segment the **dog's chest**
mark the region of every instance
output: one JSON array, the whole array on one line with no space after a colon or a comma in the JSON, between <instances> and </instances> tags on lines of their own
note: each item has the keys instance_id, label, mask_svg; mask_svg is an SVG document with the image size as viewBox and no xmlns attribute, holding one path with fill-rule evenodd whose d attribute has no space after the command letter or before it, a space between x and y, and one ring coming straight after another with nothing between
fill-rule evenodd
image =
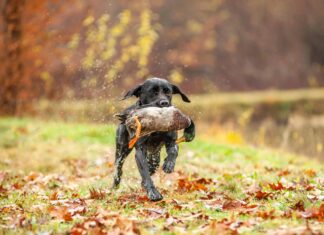
<instances>
[{"instance_id":1,"label":"dog's chest","mask_svg":"<svg viewBox=\"0 0 324 235\"><path fill-rule=\"evenodd\" d=\"M165 144L163 136L159 133L157 132L148 136L147 143L146 141L147 152L152 154L155 153L160 152L161 149L164 144Z\"/></svg>"}]
</instances>

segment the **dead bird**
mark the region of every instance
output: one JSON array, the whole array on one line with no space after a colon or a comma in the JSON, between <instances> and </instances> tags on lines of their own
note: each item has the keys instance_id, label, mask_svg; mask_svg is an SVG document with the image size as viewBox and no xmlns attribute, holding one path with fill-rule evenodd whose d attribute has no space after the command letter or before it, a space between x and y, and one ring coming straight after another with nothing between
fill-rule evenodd
<instances>
[{"instance_id":1,"label":"dead bird","mask_svg":"<svg viewBox=\"0 0 324 235\"><path fill-rule=\"evenodd\" d=\"M154 132L160 131L164 132L181 130L184 129L184 135L180 138L176 140L176 143L187 142L192 141L195 135L195 128L194 123L189 117L185 115L178 109L173 106L160 108L158 107L148 107L132 110L128 112L121 113L115 115L118 117L122 124L125 124L130 135L131 139L129 142L129 148L132 148L140 137L148 135Z\"/></svg>"}]
</instances>

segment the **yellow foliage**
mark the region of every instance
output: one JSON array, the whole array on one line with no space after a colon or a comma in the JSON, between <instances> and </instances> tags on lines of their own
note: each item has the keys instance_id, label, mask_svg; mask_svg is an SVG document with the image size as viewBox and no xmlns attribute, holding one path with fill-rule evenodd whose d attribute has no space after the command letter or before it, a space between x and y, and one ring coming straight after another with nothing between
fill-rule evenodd
<instances>
[{"instance_id":1,"label":"yellow foliage","mask_svg":"<svg viewBox=\"0 0 324 235\"><path fill-rule=\"evenodd\" d=\"M104 14L99 18L98 23L99 26L106 25L107 24L110 17L108 14Z\"/></svg>"},{"instance_id":2,"label":"yellow foliage","mask_svg":"<svg viewBox=\"0 0 324 235\"><path fill-rule=\"evenodd\" d=\"M89 48L86 53L86 55L82 62L82 64L85 69L89 69L93 67L94 65L95 53L93 49Z\"/></svg>"},{"instance_id":3,"label":"yellow foliage","mask_svg":"<svg viewBox=\"0 0 324 235\"><path fill-rule=\"evenodd\" d=\"M197 34L201 33L203 28L202 24L194 20L189 20L187 23L187 27L190 32Z\"/></svg>"},{"instance_id":4,"label":"yellow foliage","mask_svg":"<svg viewBox=\"0 0 324 235\"><path fill-rule=\"evenodd\" d=\"M41 72L40 76L42 80L47 81L51 80L52 78L52 77L48 71L44 71L42 72Z\"/></svg>"},{"instance_id":5,"label":"yellow foliage","mask_svg":"<svg viewBox=\"0 0 324 235\"><path fill-rule=\"evenodd\" d=\"M231 144L243 144L244 142L244 140L241 134L237 132L233 131L229 131L226 136L226 141Z\"/></svg>"},{"instance_id":6,"label":"yellow foliage","mask_svg":"<svg viewBox=\"0 0 324 235\"><path fill-rule=\"evenodd\" d=\"M120 15L120 24L122 25L126 25L124 26L128 25L131 19L131 11L127 9L123 11Z\"/></svg>"},{"instance_id":7,"label":"yellow foliage","mask_svg":"<svg viewBox=\"0 0 324 235\"><path fill-rule=\"evenodd\" d=\"M174 83L179 84L183 82L184 78L180 69L173 69L170 74L170 80Z\"/></svg>"},{"instance_id":8,"label":"yellow foliage","mask_svg":"<svg viewBox=\"0 0 324 235\"><path fill-rule=\"evenodd\" d=\"M77 48L79 44L80 38L79 34L74 34L68 44L68 47L72 49Z\"/></svg>"},{"instance_id":9,"label":"yellow foliage","mask_svg":"<svg viewBox=\"0 0 324 235\"><path fill-rule=\"evenodd\" d=\"M107 71L104 76L107 82L115 80L119 73L123 71L126 65L131 61L136 63L138 70L135 74L136 77L141 78L148 75L149 72L147 68L148 64L148 59L154 44L158 37L155 28L152 24L152 11L145 6L139 15L135 14L133 15L129 9L124 9L119 15L118 22L114 24L109 24L110 15L106 14L103 15L96 21L93 16L89 16L84 19L83 24L86 28L85 38L86 52L81 64L85 70L89 70L97 68L100 66L106 66ZM74 49L79 45L80 37L79 35L74 35L69 44L69 48ZM138 29L134 32L130 27L132 22L139 24Z\"/></svg>"},{"instance_id":10,"label":"yellow foliage","mask_svg":"<svg viewBox=\"0 0 324 235\"><path fill-rule=\"evenodd\" d=\"M146 68L142 68L136 73L136 77L140 77L138 78L146 76L148 73L148 69Z\"/></svg>"},{"instance_id":11,"label":"yellow foliage","mask_svg":"<svg viewBox=\"0 0 324 235\"><path fill-rule=\"evenodd\" d=\"M130 44L131 42L131 36L130 35L126 35L125 37L121 39L121 44L120 42L121 46L126 46Z\"/></svg>"},{"instance_id":12,"label":"yellow foliage","mask_svg":"<svg viewBox=\"0 0 324 235\"><path fill-rule=\"evenodd\" d=\"M139 36L138 43L138 47L140 48L138 58L138 63L140 68L143 67L147 67L148 57L155 42L157 38L157 35L152 27L151 22L152 13L149 9L145 9L141 14L141 24L138 31Z\"/></svg>"},{"instance_id":13,"label":"yellow foliage","mask_svg":"<svg viewBox=\"0 0 324 235\"><path fill-rule=\"evenodd\" d=\"M91 25L94 21L94 17L90 15L91 16L86 17L83 22L83 26L87 26Z\"/></svg>"}]
</instances>

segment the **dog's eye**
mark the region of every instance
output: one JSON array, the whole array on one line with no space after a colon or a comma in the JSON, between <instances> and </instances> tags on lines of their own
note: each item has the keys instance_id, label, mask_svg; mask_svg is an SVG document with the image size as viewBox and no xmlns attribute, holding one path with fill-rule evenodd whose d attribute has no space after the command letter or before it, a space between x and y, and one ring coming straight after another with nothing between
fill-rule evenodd
<instances>
[{"instance_id":1,"label":"dog's eye","mask_svg":"<svg viewBox=\"0 0 324 235\"><path fill-rule=\"evenodd\" d=\"M170 94L171 92L171 90L167 88L164 88L163 91L165 94Z\"/></svg>"},{"instance_id":2,"label":"dog's eye","mask_svg":"<svg viewBox=\"0 0 324 235\"><path fill-rule=\"evenodd\" d=\"M153 87L153 89L151 91L154 93L158 93L159 92L159 88L157 87Z\"/></svg>"}]
</instances>

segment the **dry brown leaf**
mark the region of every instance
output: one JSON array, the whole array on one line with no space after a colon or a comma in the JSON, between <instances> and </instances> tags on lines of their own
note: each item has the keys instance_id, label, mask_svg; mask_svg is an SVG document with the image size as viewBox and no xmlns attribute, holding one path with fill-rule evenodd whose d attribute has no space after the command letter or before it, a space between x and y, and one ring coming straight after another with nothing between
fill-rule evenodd
<instances>
[{"instance_id":1,"label":"dry brown leaf","mask_svg":"<svg viewBox=\"0 0 324 235\"><path fill-rule=\"evenodd\" d=\"M49 199L52 200L58 200L59 196L58 192L54 192L54 193L50 195Z\"/></svg>"},{"instance_id":2,"label":"dry brown leaf","mask_svg":"<svg viewBox=\"0 0 324 235\"><path fill-rule=\"evenodd\" d=\"M320 222L324 222L324 203L322 203L319 208L312 208L308 209L301 213L301 215L303 218L310 219L316 219Z\"/></svg>"},{"instance_id":3,"label":"dry brown leaf","mask_svg":"<svg viewBox=\"0 0 324 235\"><path fill-rule=\"evenodd\" d=\"M68 207L64 206L59 207L57 206L50 206L48 209L48 211L52 217L57 218L55 219L60 219L64 221L73 221L72 214L68 209Z\"/></svg>"},{"instance_id":4,"label":"dry brown leaf","mask_svg":"<svg viewBox=\"0 0 324 235\"><path fill-rule=\"evenodd\" d=\"M106 230L104 225L99 219L95 218L89 218L87 219L81 223L78 223L73 226L69 233L72 235L82 235L91 234L102 235L107 234L107 230Z\"/></svg>"},{"instance_id":5,"label":"dry brown leaf","mask_svg":"<svg viewBox=\"0 0 324 235\"><path fill-rule=\"evenodd\" d=\"M2 185L0 185L0 196L4 196L7 195L8 191L8 189L7 189Z\"/></svg>"},{"instance_id":6,"label":"dry brown leaf","mask_svg":"<svg viewBox=\"0 0 324 235\"><path fill-rule=\"evenodd\" d=\"M291 209L301 211L305 211L305 207L304 202L300 200L301 201L299 201L291 207Z\"/></svg>"},{"instance_id":7,"label":"dry brown leaf","mask_svg":"<svg viewBox=\"0 0 324 235\"><path fill-rule=\"evenodd\" d=\"M92 199L104 199L106 195L107 194L103 191L99 189L100 190L97 190L93 188L92 188L90 189L89 190L90 194L89 198Z\"/></svg>"},{"instance_id":8,"label":"dry brown leaf","mask_svg":"<svg viewBox=\"0 0 324 235\"><path fill-rule=\"evenodd\" d=\"M239 200L235 200L229 199L227 200L223 203L222 208L225 210L231 210L242 207L242 206L246 206L247 204L246 202Z\"/></svg>"},{"instance_id":9,"label":"dry brown leaf","mask_svg":"<svg viewBox=\"0 0 324 235\"><path fill-rule=\"evenodd\" d=\"M304 170L304 172L307 176L312 178L316 176L316 172L312 169L306 169L308 170Z\"/></svg>"},{"instance_id":10,"label":"dry brown leaf","mask_svg":"<svg viewBox=\"0 0 324 235\"><path fill-rule=\"evenodd\" d=\"M82 199L76 199L74 200L52 200L51 203L52 204L48 209L49 213L55 218L60 219L65 221L69 221L73 220L73 217L77 215L81 215L85 214L87 210L87 206L84 200Z\"/></svg>"},{"instance_id":11,"label":"dry brown leaf","mask_svg":"<svg viewBox=\"0 0 324 235\"><path fill-rule=\"evenodd\" d=\"M273 183L270 183L269 185L271 189L276 191L280 190L284 190L285 188L281 182L277 182L277 184Z\"/></svg>"},{"instance_id":12,"label":"dry brown leaf","mask_svg":"<svg viewBox=\"0 0 324 235\"><path fill-rule=\"evenodd\" d=\"M259 200L271 198L273 197L273 194L271 193L264 192L260 190L256 192L254 196L255 196L255 198Z\"/></svg>"},{"instance_id":13,"label":"dry brown leaf","mask_svg":"<svg viewBox=\"0 0 324 235\"><path fill-rule=\"evenodd\" d=\"M139 234L136 223L132 220L123 217L116 213L111 213L99 208L95 216L86 219L82 222L75 225L73 227L70 231L70 234L76 235L91 234L101 235L102 234L117 234L129 234L127 235Z\"/></svg>"},{"instance_id":14,"label":"dry brown leaf","mask_svg":"<svg viewBox=\"0 0 324 235\"><path fill-rule=\"evenodd\" d=\"M17 190L21 189L23 186L24 185L17 182L13 184L12 187Z\"/></svg>"},{"instance_id":15,"label":"dry brown leaf","mask_svg":"<svg viewBox=\"0 0 324 235\"><path fill-rule=\"evenodd\" d=\"M264 219L274 219L275 217L274 213L275 211L276 210L271 210L269 211L258 211L256 212L256 216L261 218Z\"/></svg>"},{"instance_id":16,"label":"dry brown leaf","mask_svg":"<svg viewBox=\"0 0 324 235\"><path fill-rule=\"evenodd\" d=\"M24 178L26 181L33 181L39 177L40 177L40 174L35 172L31 172L29 175Z\"/></svg>"},{"instance_id":17,"label":"dry brown leaf","mask_svg":"<svg viewBox=\"0 0 324 235\"><path fill-rule=\"evenodd\" d=\"M279 171L278 176L286 176L291 173L289 170L286 169L284 170Z\"/></svg>"},{"instance_id":18,"label":"dry brown leaf","mask_svg":"<svg viewBox=\"0 0 324 235\"><path fill-rule=\"evenodd\" d=\"M178 185L177 190L181 192L187 192L198 191L202 190L203 191L207 191L207 187L204 184L205 181L199 180L190 180L186 177L187 178L182 178L178 179ZM204 183L199 183L202 182Z\"/></svg>"}]
</instances>

